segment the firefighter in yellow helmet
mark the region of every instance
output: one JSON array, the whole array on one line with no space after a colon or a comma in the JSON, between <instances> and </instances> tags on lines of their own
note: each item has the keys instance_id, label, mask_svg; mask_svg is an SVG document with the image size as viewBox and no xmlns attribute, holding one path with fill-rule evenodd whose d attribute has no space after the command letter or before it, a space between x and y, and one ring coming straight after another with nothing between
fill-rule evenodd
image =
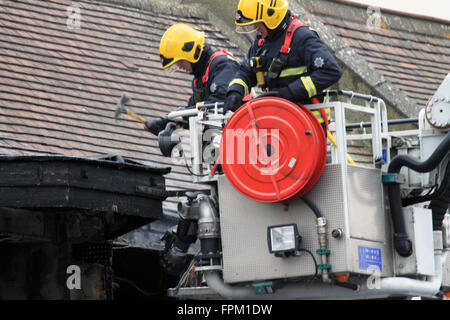
<instances>
[{"instance_id":1,"label":"firefighter in yellow helmet","mask_svg":"<svg viewBox=\"0 0 450 320\"><path fill-rule=\"evenodd\" d=\"M186 24L178 23L169 27L161 38L159 52L163 69L171 73L177 70L182 70L195 76L192 82L193 93L188 101L187 106L182 108L194 108L206 103L223 102L225 99L228 85L239 68L239 65L232 55L224 50L215 51L209 45L205 44L205 34ZM149 131L156 135L167 126L168 120L163 118L159 118L149 122L146 126Z\"/></svg>"},{"instance_id":2,"label":"firefighter in yellow helmet","mask_svg":"<svg viewBox=\"0 0 450 320\"><path fill-rule=\"evenodd\" d=\"M235 23L238 32L257 32L256 38L238 72L230 83L223 111L229 110L234 111L242 104L242 98L248 95L251 88L257 85L266 91L272 92L276 95L294 102L305 104L309 103L325 89L337 82L341 78L342 71L317 34L313 29L301 23L289 10L287 0L240 0L237 10ZM324 126L323 112L328 117L330 109L314 112L318 120Z\"/></svg>"},{"instance_id":3,"label":"firefighter in yellow helmet","mask_svg":"<svg viewBox=\"0 0 450 320\"><path fill-rule=\"evenodd\" d=\"M225 98L229 83L239 68L239 64L232 55L224 50L214 50L205 43L205 34L188 25L179 23L172 26L165 32L161 40L159 52L163 69L173 71L180 69L193 75L192 88L193 93L185 108L195 108L206 103L223 102ZM167 273L178 276L184 269L186 260L186 254L190 245L197 240L197 221L192 219L184 219L180 217L176 233L167 232L164 238L165 248L161 263ZM163 130L167 126L174 125L168 119L160 118L150 122L148 129L156 135L164 136L169 129Z\"/></svg>"},{"instance_id":4,"label":"firefighter in yellow helmet","mask_svg":"<svg viewBox=\"0 0 450 320\"><path fill-rule=\"evenodd\" d=\"M186 24L179 23L171 26L164 34L162 38L161 37L159 52L163 69L174 71L182 66L187 67L187 72L191 72L191 65L185 63L196 64L199 60L203 51L205 39L204 33L197 30Z\"/></svg>"}]
</instances>

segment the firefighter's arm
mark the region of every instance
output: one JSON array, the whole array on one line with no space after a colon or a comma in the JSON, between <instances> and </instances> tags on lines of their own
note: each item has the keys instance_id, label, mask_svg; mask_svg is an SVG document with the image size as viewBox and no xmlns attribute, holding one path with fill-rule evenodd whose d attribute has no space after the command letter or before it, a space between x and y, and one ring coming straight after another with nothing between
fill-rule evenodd
<instances>
[{"instance_id":1,"label":"firefighter's arm","mask_svg":"<svg viewBox=\"0 0 450 320\"><path fill-rule=\"evenodd\" d=\"M192 94L191 97L188 99L187 106L193 106L195 103L194 97Z\"/></svg>"},{"instance_id":2,"label":"firefighter's arm","mask_svg":"<svg viewBox=\"0 0 450 320\"><path fill-rule=\"evenodd\" d=\"M295 81L289 84L289 88L296 100L304 100L315 96L338 81L342 74L342 72L336 61L323 43L319 38L317 33L307 28L298 29L301 33L293 45L296 46L295 50L302 57L306 64L309 75L301 77Z\"/></svg>"},{"instance_id":3,"label":"firefighter's arm","mask_svg":"<svg viewBox=\"0 0 450 320\"><path fill-rule=\"evenodd\" d=\"M257 46L256 41L250 48L246 56L242 62L237 73L234 76L230 82L229 81L227 95L233 91L240 93L244 97L249 94L252 87L256 85L256 75L251 67L249 62L251 58L255 56L257 50Z\"/></svg>"},{"instance_id":4,"label":"firefighter's arm","mask_svg":"<svg viewBox=\"0 0 450 320\"><path fill-rule=\"evenodd\" d=\"M251 47L246 57L240 66L239 70L234 77L229 83L227 92L227 96L223 107L224 113L228 110L234 111L242 105L242 99L247 96L250 92L251 88L256 84L256 76L249 64L249 57L254 56L254 51L253 47Z\"/></svg>"}]
</instances>

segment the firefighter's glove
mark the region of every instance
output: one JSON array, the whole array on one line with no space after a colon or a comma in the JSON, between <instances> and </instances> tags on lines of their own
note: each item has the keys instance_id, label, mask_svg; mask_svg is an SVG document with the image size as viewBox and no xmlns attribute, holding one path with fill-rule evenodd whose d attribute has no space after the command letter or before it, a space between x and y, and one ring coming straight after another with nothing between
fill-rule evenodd
<instances>
[{"instance_id":1,"label":"firefighter's glove","mask_svg":"<svg viewBox=\"0 0 450 320\"><path fill-rule=\"evenodd\" d=\"M277 92L277 96L281 98L287 99L288 100L293 101L295 100L294 96L289 88L290 87L282 87L272 90L276 92Z\"/></svg>"},{"instance_id":2,"label":"firefighter's glove","mask_svg":"<svg viewBox=\"0 0 450 320\"><path fill-rule=\"evenodd\" d=\"M170 123L169 119L168 119L160 117L159 118L149 121L148 119L145 123L145 129L146 129L150 132L156 136L158 136L159 132L165 129L166 126L169 121Z\"/></svg>"},{"instance_id":3,"label":"firefighter's glove","mask_svg":"<svg viewBox=\"0 0 450 320\"><path fill-rule=\"evenodd\" d=\"M243 104L242 100L243 96L238 92L234 91L230 91L232 92L228 93L223 106L223 114L225 114L229 111L235 111Z\"/></svg>"}]
</instances>

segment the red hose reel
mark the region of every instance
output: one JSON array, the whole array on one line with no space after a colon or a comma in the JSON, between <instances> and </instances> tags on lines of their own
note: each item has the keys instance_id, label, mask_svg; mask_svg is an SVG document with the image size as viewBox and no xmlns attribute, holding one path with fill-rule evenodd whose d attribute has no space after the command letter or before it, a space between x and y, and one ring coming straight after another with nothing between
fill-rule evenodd
<instances>
[{"instance_id":1,"label":"red hose reel","mask_svg":"<svg viewBox=\"0 0 450 320\"><path fill-rule=\"evenodd\" d=\"M322 173L326 159L326 141L322 127L310 110L302 106L297 105L287 100L275 97L264 97L249 101L237 110L229 120L222 133L221 152L221 160L223 171L234 188L247 197L260 202L283 202L293 200L307 193L318 180Z\"/></svg>"}]
</instances>

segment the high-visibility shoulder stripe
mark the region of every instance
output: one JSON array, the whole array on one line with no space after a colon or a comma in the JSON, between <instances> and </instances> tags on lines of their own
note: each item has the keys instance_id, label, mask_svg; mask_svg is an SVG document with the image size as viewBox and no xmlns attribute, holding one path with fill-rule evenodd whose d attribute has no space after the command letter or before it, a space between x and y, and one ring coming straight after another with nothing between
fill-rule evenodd
<instances>
[{"instance_id":1,"label":"high-visibility shoulder stripe","mask_svg":"<svg viewBox=\"0 0 450 320\"><path fill-rule=\"evenodd\" d=\"M244 87L244 96L248 95L249 93L249 89L247 85L243 80L239 78L237 78L233 79L229 84L229 87L233 85L234 84L238 84Z\"/></svg>"},{"instance_id":2,"label":"high-visibility shoulder stripe","mask_svg":"<svg viewBox=\"0 0 450 320\"><path fill-rule=\"evenodd\" d=\"M227 54L227 58L234 61L238 62L238 61L233 55L229 54L228 56Z\"/></svg>"},{"instance_id":3,"label":"high-visibility shoulder stripe","mask_svg":"<svg viewBox=\"0 0 450 320\"><path fill-rule=\"evenodd\" d=\"M305 66L300 66L302 67L289 68L282 70L279 77L284 77L291 76L300 75L307 72L307 67Z\"/></svg>"}]
</instances>

